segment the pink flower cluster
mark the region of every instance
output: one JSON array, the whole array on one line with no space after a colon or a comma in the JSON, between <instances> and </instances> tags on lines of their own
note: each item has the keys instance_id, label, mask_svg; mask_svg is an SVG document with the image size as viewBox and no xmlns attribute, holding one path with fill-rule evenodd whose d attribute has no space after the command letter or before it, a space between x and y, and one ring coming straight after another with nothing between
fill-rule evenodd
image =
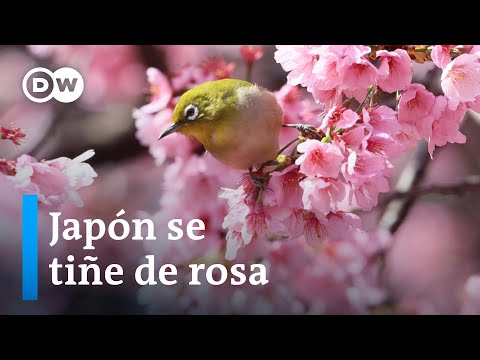
<instances>
[{"instance_id":1,"label":"pink flower cluster","mask_svg":"<svg viewBox=\"0 0 480 360\"><path fill-rule=\"evenodd\" d=\"M54 210L58 209L61 204L68 200L78 206L83 206L83 202L78 192L78 190L93 183L93 180L97 175L91 166L84 162L94 156L94 150L89 150L73 159L62 157L55 159L38 161L33 157L26 154L22 155L15 161L11 160L0 159L0 177L2 177L2 186L8 186L15 192L26 194L37 194L39 197L39 202L43 209Z\"/></svg>"},{"instance_id":2,"label":"pink flower cluster","mask_svg":"<svg viewBox=\"0 0 480 360\"><path fill-rule=\"evenodd\" d=\"M274 58L289 72L287 79L291 85L302 85L312 94L316 101L324 105L326 114L319 119L321 123L317 130L321 137L304 139L295 149L301 155L294 158L295 164L281 171L268 174L266 188L260 190L251 183L245 183L235 190L226 189L221 196L228 200L230 211L223 224L227 231L227 258L233 259L238 249L254 241L303 236L314 247L328 239L348 238L361 229L360 219L346 210L355 205L366 211L371 210L377 203L379 193L389 191L388 178L392 173L393 167L390 160L400 155L408 146L422 138L428 140L430 153L435 147L451 142L465 142L464 136L457 130L467 108L464 104L452 105L448 95L435 97L422 84L412 84L412 61L407 51L403 49L373 51L368 46L279 46ZM375 106L374 95L378 93L378 88L388 93L401 91L397 112L385 106ZM356 112L349 108L353 96L360 104ZM378 61L378 67L372 63L372 54Z\"/></svg>"},{"instance_id":3,"label":"pink flower cluster","mask_svg":"<svg viewBox=\"0 0 480 360\"><path fill-rule=\"evenodd\" d=\"M407 50L408 46L391 50L379 50L366 46L277 46L275 58L289 74L287 78L289 84L305 86L317 102L325 106L327 111L333 107L341 104L344 99L353 97L361 103L366 99L368 90L372 87L378 92L392 93L397 92L399 98L398 111L398 121L401 126L397 139L408 148L414 146L419 139L428 140L431 156L436 146L442 146L448 143L463 143L467 140L459 130L459 126L468 108L479 110L480 82L480 71L479 48L475 46L444 46L438 45L424 49L429 55L434 64L442 68L441 85L445 96L436 96L420 84L412 84L412 61Z\"/></svg>"},{"instance_id":4,"label":"pink flower cluster","mask_svg":"<svg viewBox=\"0 0 480 360\"><path fill-rule=\"evenodd\" d=\"M307 242L315 247L327 239L333 240L346 239L361 231L362 227L359 216L347 212L353 204L365 210L371 210L377 203L379 193L388 191L389 187L386 177L391 173L392 166L389 160L401 153L402 146L395 138L400 126L396 120L396 112L385 106L366 109L360 114L345 108L334 106L323 118L320 128L329 134L324 140L308 139L298 145L297 150L300 154L292 165L279 172L272 172L266 188L261 194L249 179L235 190L225 189L221 196L228 200L230 211L225 219L224 226L227 230L227 259L234 259L238 249L254 241L304 236Z\"/></svg>"},{"instance_id":5,"label":"pink flower cluster","mask_svg":"<svg viewBox=\"0 0 480 360\"><path fill-rule=\"evenodd\" d=\"M392 51L379 50L376 55L379 60L378 69L370 60L371 48L363 45L353 46L303 46L277 46L275 58L289 74L287 78L289 84L302 86L307 88L318 102L331 105L339 102L344 94L348 97L354 96L358 101L363 101L370 86L377 84L386 92L390 93L398 90L402 90L412 81L412 67L410 58L405 50L400 49Z\"/></svg>"}]
</instances>

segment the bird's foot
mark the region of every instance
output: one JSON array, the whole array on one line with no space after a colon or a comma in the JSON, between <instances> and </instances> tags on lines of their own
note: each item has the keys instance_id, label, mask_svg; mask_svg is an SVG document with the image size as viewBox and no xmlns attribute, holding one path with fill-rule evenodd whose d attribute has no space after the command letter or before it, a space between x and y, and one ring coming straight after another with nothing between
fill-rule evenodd
<instances>
[{"instance_id":1,"label":"bird's foot","mask_svg":"<svg viewBox=\"0 0 480 360\"><path fill-rule=\"evenodd\" d=\"M270 178L270 174L250 174L250 180L252 185L253 185L246 198L250 198L254 199L255 204L262 204L263 200L264 193L267 189Z\"/></svg>"},{"instance_id":2,"label":"bird's foot","mask_svg":"<svg viewBox=\"0 0 480 360\"><path fill-rule=\"evenodd\" d=\"M262 176L250 175L250 178L254 186L258 189L265 189L268 183L269 177L268 177L264 175Z\"/></svg>"},{"instance_id":3,"label":"bird's foot","mask_svg":"<svg viewBox=\"0 0 480 360\"><path fill-rule=\"evenodd\" d=\"M250 179L255 188L260 189L264 189L268 185L268 181L270 177L269 175L264 173L263 170L263 165L259 170L255 171L254 172L253 168L249 168L249 173Z\"/></svg>"},{"instance_id":4,"label":"bird's foot","mask_svg":"<svg viewBox=\"0 0 480 360\"><path fill-rule=\"evenodd\" d=\"M294 128L301 132L303 136L308 137L306 138L311 138L315 139L320 140L323 138L322 133L317 130L317 128L311 125L305 124L284 124L283 127L289 127Z\"/></svg>"}]
</instances>

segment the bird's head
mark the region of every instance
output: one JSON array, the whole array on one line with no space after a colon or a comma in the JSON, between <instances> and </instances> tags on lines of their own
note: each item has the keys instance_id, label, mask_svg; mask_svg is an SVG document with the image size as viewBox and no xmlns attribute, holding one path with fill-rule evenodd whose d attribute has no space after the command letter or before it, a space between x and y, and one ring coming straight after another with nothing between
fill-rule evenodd
<instances>
[{"instance_id":1,"label":"bird's head","mask_svg":"<svg viewBox=\"0 0 480 360\"><path fill-rule=\"evenodd\" d=\"M184 93L180 98L173 112L172 121L173 123L160 135L159 139L176 132L201 140L207 134L213 130L221 122L233 117L238 109L238 95L237 90L242 87L254 86L250 83L242 80L234 79L223 79L214 81L206 82L191 89Z\"/></svg>"}]
</instances>

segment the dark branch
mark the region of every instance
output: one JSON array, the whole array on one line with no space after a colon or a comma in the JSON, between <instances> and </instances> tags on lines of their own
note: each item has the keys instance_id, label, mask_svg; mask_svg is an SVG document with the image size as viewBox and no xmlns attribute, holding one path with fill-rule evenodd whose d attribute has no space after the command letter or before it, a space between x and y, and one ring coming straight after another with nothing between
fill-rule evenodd
<instances>
[{"instance_id":1,"label":"dark branch","mask_svg":"<svg viewBox=\"0 0 480 360\"><path fill-rule=\"evenodd\" d=\"M391 197L392 201L389 202L380 220L380 227L387 229L391 234L395 233L406 217L409 211L416 201L416 196L410 190L417 188L423 178L426 170L426 166L430 158L427 150L427 146L426 142L420 142L413 155L413 157L402 172L395 188L395 194L401 193L405 195L401 197Z\"/></svg>"},{"instance_id":2,"label":"dark branch","mask_svg":"<svg viewBox=\"0 0 480 360\"><path fill-rule=\"evenodd\" d=\"M50 141L55 136L60 124L66 119L66 115L68 107L62 104L57 106L56 109L55 114L52 119L45 132L44 135L35 145L29 152L33 156L37 158L42 155L42 151Z\"/></svg>"},{"instance_id":3,"label":"dark branch","mask_svg":"<svg viewBox=\"0 0 480 360\"><path fill-rule=\"evenodd\" d=\"M480 175L473 175L468 177L464 180L458 183L446 185L434 185L426 187L420 187L414 188L409 191L403 192L394 192L385 200L388 202L394 199L414 197L416 198L427 195L431 194L452 195L462 195L467 192L480 190Z\"/></svg>"}]
</instances>

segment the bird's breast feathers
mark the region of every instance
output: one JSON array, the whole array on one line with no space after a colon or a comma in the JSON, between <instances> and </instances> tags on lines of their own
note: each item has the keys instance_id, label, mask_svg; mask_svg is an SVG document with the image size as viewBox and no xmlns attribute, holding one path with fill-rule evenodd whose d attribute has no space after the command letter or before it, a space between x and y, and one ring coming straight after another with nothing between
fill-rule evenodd
<instances>
[{"instance_id":1,"label":"bird's breast feathers","mask_svg":"<svg viewBox=\"0 0 480 360\"><path fill-rule=\"evenodd\" d=\"M278 147L278 139L283 119L283 114L282 110L273 94L256 86L242 87L237 90L238 98L237 111L226 115L215 127L204 144L208 151L213 155L233 167L242 168L275 158Z\"/></svg>"}]
</instances>

